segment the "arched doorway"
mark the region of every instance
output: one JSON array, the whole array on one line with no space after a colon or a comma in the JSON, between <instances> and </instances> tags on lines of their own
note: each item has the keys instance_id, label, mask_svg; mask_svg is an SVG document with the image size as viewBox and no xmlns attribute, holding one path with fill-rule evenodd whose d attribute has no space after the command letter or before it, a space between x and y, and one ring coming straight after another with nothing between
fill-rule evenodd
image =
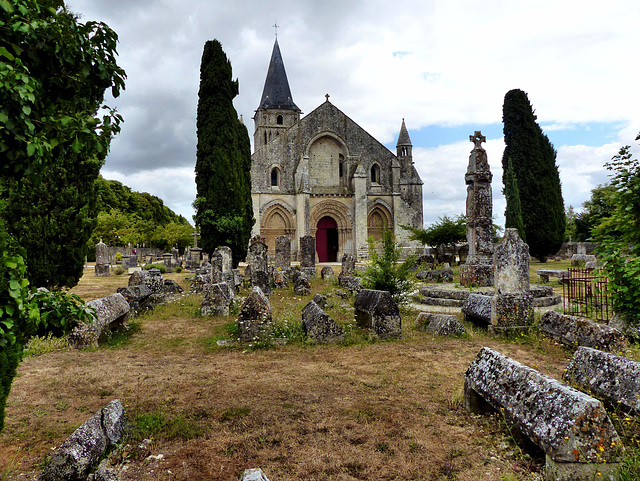
<instances>
[{"instance_id":1,"label":"arched doorway","mask_svg":"<svg viewBox=\"0 0 640 481\"><path fill-rule=\"evenodd\" d=\"M318 220L316 235L316 249L319 262L336 262L339 248L339 241L337 223L332 217L326 216Z\"/></svg>"}]
</instances>

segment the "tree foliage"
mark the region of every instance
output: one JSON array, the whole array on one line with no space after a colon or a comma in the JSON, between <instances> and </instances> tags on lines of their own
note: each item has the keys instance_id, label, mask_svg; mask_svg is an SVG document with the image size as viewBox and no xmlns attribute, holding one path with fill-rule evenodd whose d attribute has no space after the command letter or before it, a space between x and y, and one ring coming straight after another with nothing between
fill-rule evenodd
<instances>
[{"instance_id":1,"label":"tree foliage","mask_svg":"<svg viewBox=\"0 0 640 481\"><path fill-rule=\"evenodd\" d=\"M559 249L563 241L566 221L558 170L556 164L556 151L536 121L536 116L525 92L516 89L508 92L505 96L503 107L505 146L502 162L503 168L503 182L508 204L506 209L516 211L515 207L509 205L509 200L514 201L514 191L511 187L507 188L507 174L511 162L518 189L525 237L532 255L542 261Z\"/></svg>"},{"instance_id":2,"label":"tree foliage","mask_svg":"<svg viewBox=\"0 0 640 481\"><path fill-rule=\"evenodd\" d=\"M10 181L37 183L45 178L47 169L54 169L60 159L82 158L103 161L113 135L118 132L121 116L102 104L105 90L110 88L113 96L117 96L124 85L124 72L115 62L117 35L106 24L93 22L81 23L66 8L62 0L0 0L0 157L0 178L3 184ZM39 317L37 305L29 299L29 285L25 260L26 252L10 234L0 214L0 347L0 430L4 422L4 407L23 348ZM0 211L4 210L7 202L0 200ZM100 107L106 111L98 115Z\"/></svg>"},{"instance_id":3,"label":"tree foliage","mask_svg":"<svg viewBox=\"0 0 640 481\"><path fill-rule=\"evenodd\" d=\"M235 266L246 257L252 226L254 222L252 206L250 171L251 161L250 142L246 127L240 122L232 101L238 93L238 82L232 80L232 69L219 41L213 40L205 43L201 64L199 98L197 116L197 148L196 173L197 197L194 203L196 211L195 220L201 231L201 247L210 255L217 246L227 246L231 248Z\"/></svg>"},{"instance_id":4,"label":"tree foliage","mask_svg":"<svg viewBox=\"0 0 640 481\"><path fill-rule=\"evenodd\" d=\"M399 262L402 251L400 244L397 243L394 235L390 229L384 228L381 244L382 248L380 254L376 248L374 237L367 238L368 246L368 252L371 262L362 276L364 286L369 289L382 290L389 291L396 303L403 303L407 301L407 297L411 289L413 284L409 278L412 269L415 264L415 259L411 256L407 257L403 262Z\"/></svg>"},{"instance_id":5,"label":"tree foliage","mask_svg":"<svg viewBox=\"0 0 640 481\"><path fill-rule=\"evenodd\" d=\"M603 217L599 225L594 228L594 239L598 243L597 252L599 257L604 263L604 267L609 279L609 286L615 310L621 313L632 323L640 325L640 253L640 162L632 157L629 145L623 147L606 166L611 173L610 191L606 194L613 210L610 216ZM635 139L640 141L640 133Z\"/></svg>"},{"instance_id":6,"label":"tree foliage","mask_svg":"<svg viewBox=\"0 0 640 481\"><path fill-rule=\"evenodd\" d=\"M446 215L439 217L438 221L426 229L409 226L401 226L411 232L409 239L420 242L424 245L436 248L440 246L452 246L456 244L466 242L467 236L466 216L462 214L455 217L451 218Z\"/></svg>"},{"instance_id":7,"label":"tree foliage","mask_svg":"<svg viewBox=\"0 0 640 481\"><path fill-rule=\"evenodd\" d=\"M526 233L524 227L518 182L513 167L513 163L510 157L507 160L507 169L504 176L504 186L503 193L506 199L505 220L505 228L516 228L521 239L526 243Z\"/></svg>"}]
</instances>

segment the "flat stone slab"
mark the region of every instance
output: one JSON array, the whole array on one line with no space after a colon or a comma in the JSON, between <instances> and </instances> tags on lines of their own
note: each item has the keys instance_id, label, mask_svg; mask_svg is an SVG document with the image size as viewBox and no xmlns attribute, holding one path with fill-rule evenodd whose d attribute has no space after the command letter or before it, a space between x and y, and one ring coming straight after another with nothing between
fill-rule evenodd
<instances>
[{"instance_id":1,"label":"flat stone slab","mask_svg":"<svg viewBox=\"0 0 640 481\"><path fill-rule=\"evenodd\" d=\"M595 479L595 472L601 472L607 478L610 472L616 470L622 448L621 441L610 420L602 403L598 400L564 384L487 347L483 347L469 367L465 375L464 398L465 408L472 412L484 412L488 406L504 414L507 421L514 424L518 429L545 452L547 460L547 479L574 481Z\"/></svg>"},{"instance_id":2,"label":"flat stone slab","mask_svg":"<svg viewBox=\"0 0 640 481\"><path fill-rule=\"evenodd\" d=\"M248 295L243 304L238 317L239 335L240 342L247 343L271 339L271 332L272 316L271 307L267 297L258 286L254 286L251 293Z\"/></svg>"},{"instance_id":3,"label":"flat stone slab","mask_svg":"<svg viewBox=\"0 0 640 481\"><path fill-rule=\"evenodd\" d=\"M494 289L480 288L471 289L462 287L458 287L454 284L443 284L441 285L432 285L420 287L419 292L421 296L420 302L427 305L446 306L462 306L470 294L476 294L492 296L495 294ZM533 303L534 307L546 307L558 304L562 302L561 296L554 293L551 286L535 285L530 285L530 292L533 297Z\"/></svg>"},{"instance_id":4,"label":"flat stone slab","mask_svg":"<svg viewBox=\"0 0 640 481\"><path fill-rule=\"evenodd\" d=\"M445 336L460 335L464 334L466 332L464 327L455 315L438 314L421 312L416 319L416 325L420 329L433 334Z\"/></svg>"},{"instance_id":5,"label":"flat stone slab","mask_svg":"<svg viewBox=\"0 0 640 481\"><path fill-rule=\"evenodd\" d=\"M543 269L539 269L535 271L539 277L544 281L542 282L548 282L550 277L554 277L561 280L569 276L568 270L563 270Z\"/></svg>"},{"instance_id":6,"label":"flat stone slab","mask_svg":"<svg viewBox=\"0 0 640 481\"><path fill-rule=\"evenodd\" d=\"M627 358L587 347L579 347L574 354L563 375L566 381L582 390L587 390L606 404L615 409L619 408L628 413L640 414L640 363Z\"/></svg>"},{"instance_id":7,"label":"flat stone slab","mask_svg":"<svg viewBox=\"0 0 640 481\"><path fill-rule=\"evenodd\" d=\"M593 322L589 319L580 317L561 314L555 311L547 311L542 316L540 324L540 330L564 344L575 347L582 346L590 347L603 350L618 352L623 350L628 346L628 341L622 332L605 324Z\"/></svg>"}]
</instances>

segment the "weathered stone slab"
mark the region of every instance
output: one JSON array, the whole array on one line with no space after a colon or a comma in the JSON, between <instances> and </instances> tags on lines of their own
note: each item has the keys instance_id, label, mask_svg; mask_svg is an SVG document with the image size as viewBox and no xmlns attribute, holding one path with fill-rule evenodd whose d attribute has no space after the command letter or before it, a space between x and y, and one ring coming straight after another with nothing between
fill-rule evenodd
<instances>
[{"instance_id":1,"label":"weathered stone slab","mask_svg":"<svg viewBox=\"0 0 640 481\"><path fill-rule=\"evenodd\" d=\"M527 244L522 241L518 234L517 229L511 228L506 228L503 239L496 245L493 257L494 267L494 286L496 294L514 294L529 293L530 288L529 269L530 261L529 248Z\"/></svg>"},{"instance_id":2,"label":"weathered stone slab","mask_svg":"<svg viewBox=\"0 0 640 481\"><path fill-rule=\"evenodd\" d=\"M548 311L543 314L540 324L540 329L544 332L562 343L573 347L584 346L609 351L618 352L624 350L629 343L623 333L605 324L597 323L585 318L574 316L564 315L554 311Z\"/></svg>"},{"instance_id":3,"label":"weathered stone slab","mask_svg":"<svg viewBox=\"0 0 640 481\"><path fill-rule=\"evenodd\" d=\"M492 296L472 293L467 297L461 309L466 321L477 324L486 325L491 323L491 302Z\"/></svg>"},{"instance_id":4,"label":"weathered stone slab","mask_svg":"<svg viewBox=\"0 0 640 481\"><path fill-rule=\"evenodd\" d=\"M130 316L137 316L142 312L146 310L150 310L154 307L153 303L149 302L149 299L152 293L151 289L143 284L137 285L125 287L119 287L116 292L122 294L130 306Z\"/></svg>"},{"instance_id":5,"label":"weathered stone slab","mask_svg":"<svg viewBox=\"0 0 640 481\"><path fill-rule=\"evenodd\" d=\"M464 334L466 332L464 327L457 317L453 315L440 314L421 312L416 319L416 325L420 329L433 334L445 336L460 335Z\"/></svg>"},{"instance_id":6,"label":"weathered stone slab","mask_svg":"<svg viewBox=\"0 0 640 481\"><path fill-rule=\"evenodd\" d=\"M300 271L295 271L294 278L294 291L296 295L303 296L307 296L311 294L311 286L308 275L304 272Z\"/></svg>"},{"instance_id":7,"label":"weathered stone slab","mask_svg":"<svg viewBox=\"0 0 640 481\"><path fill-rule=\"evenodd\" d=\"M203 297L201 305L201 311L202 315L227 316L229 315L231 304L233 303L234 295L234 289L226 283L206 284L203 291Z\"/></svg>"},{"instance_id":8,"label":"weathered stone slab","mask_svg":"<svg viewBox=\"0 0 640 481\"><path fill-rule=\"evenodd\" d=\"M271 292L270 278L266 270L259 270L252 268L251 271L251 283L252 287L259 287L264 295L268 296Z\"/></svg>"},{"instance_id":9,"label":"weathered stone slab","mask_svg":"<svg viewBox=\"0 0 640 481\"><path fill-rule=\"evenodd\" d=\"M40 481L67 481L84 480L109 447L118 443L123 435L125 420L125 411L120 401L116 399L95 414L73 432L53 455L45 467L40 477Z\"/></svg>"},{"instance_id":10,"label":"weathered stone slab","mask_svg":"<svg viewBox=\"0 0 640 481\"><path fill-rule=\"evenodd\" d=\"M483 412L488 405L504 414L506 420L514 425L545 452L547 461L546 479L573 481L595 479L595 472L601 472L605 477L616 471L622 446L620 439L609 419L601 402L587 395L491 349L484 347L470 365L465 375L464 398L465 408L472 412Z\"/></svg>"},{"instance_id":11,"label":"weathered stone slab","mask_svg":"<svg viewBox=\"0 0 640 481\"><path fill-rule=\"evenodd\" d=\"M250 267L252 271L261 271L268 272L268 259L267 255L268 251L267 245L263 242L257 241L250 245L247 255L247 263Z\"/></svg>"},{"instance_id":12,"label":"weathered stone slab","mask_svg":"<svg viewBox=\"0 0 640 481\"><path fill-rule=\"evenodd\" d=\"M453 282L453 272L451 268L446 269L442 269L424 270L419 271L416 275L417 278L426 282L433 282L448 283Z\"/></svg>"},{"instance_id":13,"label":"weathered stone slab","mask_svg":"<svg viewBox=\"0 0 640 481\"><path fill-rule=\"evenodd\" d=\"M255 286L245 300L238 316L239 336L240 342L246 343L258 341L264 341L270 339L271 335L272 314L269 300L259 287Z\"/></svg>"},{"instance_id":14,"label":"weathered stone slab","mask_svg":"<svg viewBox=\"0 0 640 481\"><path fill-rule=\"evenodd\" d=\"M355 276L355 267L356 263L355 256L349 253L343 255L341 262L342 266L340 275L349 276Z\"/></svg>"},{"instance_id":15,"label":"weathered stone slab","mask_svg":"<svg viewBox=\"0 0 640 481\"><path fill-rule=\"evenodd\" d=\"M612 408L616 409L620 408L625 412L640 415L640 363L627 358L587 347L579 347L574 354L562 377L573 386L587 391L603 401Z\"/></svg>"},{"instance_id":16,"label":"weathered stone slab","mask_svg":"<svg viewBox=\"0 0 640 481\"><path fill-rule=\"evenodd\" d=\"M163 292L173 294L178 294L184 292L184 290L175 280L169 279L165 279L163 285Z\"/></svg>"},{"instance_id":17,"label":"weathered stone slab","mask_svg":"<svg viewBox=\"0 0 640 481\"><path fill-rule=\"evenodd\" d=\"M504 329L508 330L515 327L519 327L532 326L534 319L534 309L533 296L530 294L521 294L516 293L512 294L496 294L491 299L491 325L499 331Z\"/></svg>"},{"instance_id":18,"label":"weathered stone slab","mask_svg":"<svg viewBox=\"0 0 640 481\"><path fill-rule=\"evenodd\" d=\"M317 303L312 300L304 308L302 314L303 329L309 339L315 342L322 343L332 343L344 341L344 329L329 316Z\"/></svg>"},{"instance_id":19,"label":"weathered stone slab","mask_svg":"<svg viewBox=\"0 0 640 481\"><path fill-rule=\"evenodd\" d=\"M354 311L356 323L361 328L371 329L376 335L382 339L393 337L399 337L401 334L401 318L398 305L393 300L390 293L387 291L363 289L357 294L354 304Z\"/></svg>"},{"instance_id":20,"label":"weathered stone slab","mask_svg":"<svg viewBox=\"0 0 640 481\"><path fill-rule=\"evenodd\" d=\"M87 304L94 309L94 315L91 324L86 324L82 323L71 331L67 338L71 346L79 349L93 345L97 345L99 338L104 331L117 327L126 321L130 312L130 305L122 294L117 293L102 298L90 301Z\"/></svg>"},{"instance_id":21,"label":"weathered stone slab","mask_svg":"<svg viewBox=\"0 0 640 481\"><path fill-rule=\"evenodd\" d=\"M578 266L588 263L586 262L594 262L598 261L595 255L580 254L574 254L571 259L571 263L573 267Z\"/></svg>"},{"instance_id":22,"label":"weathered stone slab","mask_svg":"<svg viewBox=\"0 0 640 481\"><path fill-rule=\"evenodd\" d=\"M110 266L107 264L96 264L95 267L95 275L98 276L110 276Z\"/></svg>"},{"instance_id":23,"label":"weathered stone slab","mask_svg":"<svg viewBox=\"0 0 640 481\"><path fill-rule=\"evenodd\" d=\"M313 267L315 270L315 257L316 253L315 244L315 238L312 236L305 236L300 238L300 267L302 268L309 267Z\"/></svg>"},{"instance_id":24,"label":"weathered stone slab","mask_svg":"<svg viewBox=\"0 0 640 481\"><path fill-rule=\"evenodd\" d=\"M467 258L467 263L460 266L460 284L466 286L487 287L493 285L493 276L494 272L493 265L489 264L470 264Z\"/></svg>"},{"instance_id":25,"label":"weathered stone slab","mask_svg":"<svg viewBox=\"0 0 640 481\"><path fill-rule=\"evenodd\" d=\"M275 240L275 267L285 271L291 268L291 239L287 236L278 236Z\"/></svg>"},{"instance_id":26,"label":"weathered stone slab","mask_svg":"<svg viewBox=\"0 0 640 481\"><path fill-rule=\"evenodd\" d=\"M324 279L333 279L335 276L333 269L331 266L324 266L321 271L321 278Z\"/></svg>"},{"instance_id":27,"label":"weathered stone slab","mask_svg":"<svg viewBox=\"0 0 640 481\"><path fill-rule=\"evenodd\" d=\"M313 296L312 301L315 302L320 308L324 309L327 305L327 301L326 298L319 293L317 293Z\"/></svg>"}]
</instances>

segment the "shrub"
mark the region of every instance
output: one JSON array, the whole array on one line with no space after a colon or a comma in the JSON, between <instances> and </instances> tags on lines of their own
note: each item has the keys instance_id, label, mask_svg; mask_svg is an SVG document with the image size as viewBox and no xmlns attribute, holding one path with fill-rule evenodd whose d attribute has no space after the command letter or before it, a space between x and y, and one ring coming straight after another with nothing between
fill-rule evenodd
<instances>
[{"instance_id":1,"label":"shrub","mask_svg":"<svg viewBox=\"0 0 640 481\"><path fill-rule=\"evenodd\" d=\"M95 312L93 308L85 303L78 295L64 292L53 292L42 290L37 292L33 295L33 299L40 313L40 319L37 334L43 336L47 333L51 333L57 337L61 336L69 332L80 323L91 323Z\"/></svg>"},{"instance_id":2,"label":"shrub","mask_svg":"<svg viewBox=\"0 0 640 481\"><path fill-rule=\"evenodd\" d=\"M113 270L114 275L118 275L117 276L124 274L125 270L122 266L116 266Z\"/></svg>"}]
</instances>

